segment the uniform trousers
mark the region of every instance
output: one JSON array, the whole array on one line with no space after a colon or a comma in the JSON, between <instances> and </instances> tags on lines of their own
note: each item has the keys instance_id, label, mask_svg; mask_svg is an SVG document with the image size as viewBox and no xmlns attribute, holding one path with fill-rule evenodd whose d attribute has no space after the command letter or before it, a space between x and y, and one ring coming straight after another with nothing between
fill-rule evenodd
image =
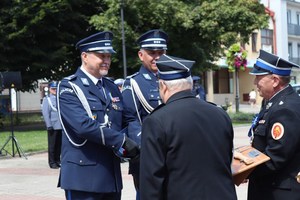
<instances>
[{"instance_id":1,"label":"uniform trousers","mask_svg":"<svg viewBox=\"0 0 300 200\"><path fill-rule=\"evenodd\" d=\"M121 198L121 192L111 193L98 193L88 192L72 190L65 190L65 192L66 200L120 200Z\"/></svg>"},{"instance_id":2,"label":"uniform trousers","mask_svg":"<svg viewBox=\"0 0 300 200\"><path fill-rule=\"evenodd\" d=\"M60 165L61 146L62 140L62 130L48 130L48 161L49 165L51 165L55 164Z\"/></svg>"}]
</instances>

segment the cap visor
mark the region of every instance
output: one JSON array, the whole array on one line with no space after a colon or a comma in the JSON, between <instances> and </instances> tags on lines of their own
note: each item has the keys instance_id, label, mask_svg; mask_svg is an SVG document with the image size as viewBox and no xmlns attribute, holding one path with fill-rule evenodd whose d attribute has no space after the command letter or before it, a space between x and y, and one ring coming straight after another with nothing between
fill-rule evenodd
<instances>
[{"instance_id":1,"label":"cap visor","mask_svg":"<svg viewBox=\"0 0 300 200\"><path fill-rule=\"evenodd\" d=\"M264 75L271 74L269 72L264 70L260 68L253 67L252 71L250 72L249 73L249 74L254 75Z\"/></svg>"},{"instance_id":2,"label":"cap visor","mask_svg":"<svg viewBox=\"0 0 300 200\"><path fill-rule=\"evenodd\" d=\"M113 53L113 54L117 52L111 49L109 50L102 50L96 51L94 52L101 53Z\"/></svg>"}]
</instances>

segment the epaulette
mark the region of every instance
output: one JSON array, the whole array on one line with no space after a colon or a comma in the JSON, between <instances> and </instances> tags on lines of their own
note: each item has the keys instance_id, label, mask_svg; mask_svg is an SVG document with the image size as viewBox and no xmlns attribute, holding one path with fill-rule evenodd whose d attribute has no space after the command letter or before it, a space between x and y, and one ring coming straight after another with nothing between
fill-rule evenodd
<instances>
[{"instance_id":1,"label":"epaulette","mask_svg":"<svg viewBox=\"0 0 300 200\"><path fill-rule=\"evenodd\" d=\"M113 83L114 83L113 79L108 77L101 77L103 78Z\"/></svg>"},{"instance_id":2,"label":"epaulette","mask_svg":"<svg viewBox=\"0 0 300 200\"><path fill-rule=\"evenodd\" d=\"M70 81L78 77L76 76L78 75L73 74L69 76L64 78L64 80Z\"/></svg>"},{"instance_id":3,"label":"epaulette","mask_svg":"<svg viewBox=\"0 0 300 200\"><path fill-rule=\"evenodd\" d=\"M126 79L129 79L139 74L139 72L137 72L133 74L126 77Z\"/></svg>"}]
</instances>

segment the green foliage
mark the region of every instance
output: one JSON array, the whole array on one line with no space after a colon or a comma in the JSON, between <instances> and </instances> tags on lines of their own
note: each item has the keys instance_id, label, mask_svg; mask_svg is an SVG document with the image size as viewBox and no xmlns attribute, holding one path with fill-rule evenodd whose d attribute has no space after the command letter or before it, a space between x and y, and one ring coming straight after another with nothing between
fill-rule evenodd
<instances>
[{"instance_id":1,"label":"green foliage","mask_svg":"<svg viewBox=\"0 0 300 200\"><path fill-rule=\"evenodd\" d=\"M232 113L230 112L228 113L232 121L232 123L246 123L250 125L252 122L252 120L255 114L253 113L246 113L242 112Z\"/></svg>"},{"instance_id":2,"label":"green foliage","mask_svg":"<svg viewBox=\"0 0 300 200\"><path fill-rule=\"evenodd\" d=\"M135 69L131 71L136 71L140 64L136 55L138 44L135 42L141 34L151 29L161 28L169 34L168 53L169 54L196 60L196 64L193 70L199 72L216 67L211 63L224 54L224 50L233 43L241 41L247 42L251 33L256 29L266 27L268 19L264 11L264 6L257 1L239 0L212 0L208 1L200 0L191 0L187 1L175 0L123 0L124 4L124 20L127 56L130 68ZM90 23L99 30L107 29L112 30L115 34L115 41L117 44L117 49L121 49L121 22L119 13L120 11L120 0L106 0L107 8L105 12L95 15L91 19ZM116 55L121 61L121 53Z\"/></svg>"},{"instance_id":3,"label":"green foliage","mask_svg":"<svg viewBox=\"0 0 300 200\"><path fill-rule=\"evenodd\" d=\"M25 153L25 154L33 152L46 151L48 147L47 135L47 131L35 131L17 132L18 131L14 132L15 139L17 139L18 143L22 149ZM12 155L12 141L10 140L5 147L5 148L2 152L3 155L8 154ZM11 136L11 132L1 132L0 137L0 141L2 141L1 147L7 139ZM14 145L14 150L17 157L18 153L15 146Z\"/></svg>"},{"instance_id":4,"label":"green foliage","mask_svg":"<svg viewBox=\"0 0 300 200\"><path fill-rule=\"evenodd\" d=\"M45 78L52 80L59 79L70 73L79 66L78 53L73 46L78 40L78 39L92 33L93 30L88 23L89 16L99 12L99 7L94 7L95 3L101 6L100 1L68 0L56 0L42 1L44 0L24 1L13 0L9 1L0 1L0 71L21 71L24 90L29 90L37 88L37 80Z\"/></svg>"},{"instance_id":5,"label":"green foliage","mask_svg":"<svg viewBox=\"0 0 300 200\"><path fill-rule=\"evenodd\" d=\"M241 0L131 0L53 0L46 1L40 0L29 1L11 0L1 0L0 5L0 71L21 71L24 89L29 90L37 88L37 79L59 79L74 72L80 64L79 54L74 47L77 41L97 31L110 30L115 34L114 45L117 52L114 56L110 75L117 77L122 75L122 35L121 31L120 2L123 2L124 18L124 29L125 33L128 74L135 72L140 64L137 54L138 49L137 38L143 33L151 29L161 28L169 34L168 54L191 59L197 62L193 70L199 72L217 68L211 62L224 55L224 50L232 44L240 41L247 42L249 37L253 30L267 26L268 18L264 11L264 6L257 1Z\"/></svg>"}]
</instances>

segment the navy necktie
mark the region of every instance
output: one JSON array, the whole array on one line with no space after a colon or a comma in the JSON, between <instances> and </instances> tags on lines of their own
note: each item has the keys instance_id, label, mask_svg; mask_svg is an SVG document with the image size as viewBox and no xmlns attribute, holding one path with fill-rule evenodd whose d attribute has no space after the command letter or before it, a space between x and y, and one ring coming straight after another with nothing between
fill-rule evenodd
<instances>
[{"instance_id":1,"label":"navy necktie","mask_svg":"<svg viewBox=\"0 0 300 200\"><path fill-rule=\"evenodd\" d=\"M99 79L96 85L97 86L99 90L101 95L106 99L106 97L105 93L102 83L101 79L100 81Z\"/></svg>"}]
</instances>

